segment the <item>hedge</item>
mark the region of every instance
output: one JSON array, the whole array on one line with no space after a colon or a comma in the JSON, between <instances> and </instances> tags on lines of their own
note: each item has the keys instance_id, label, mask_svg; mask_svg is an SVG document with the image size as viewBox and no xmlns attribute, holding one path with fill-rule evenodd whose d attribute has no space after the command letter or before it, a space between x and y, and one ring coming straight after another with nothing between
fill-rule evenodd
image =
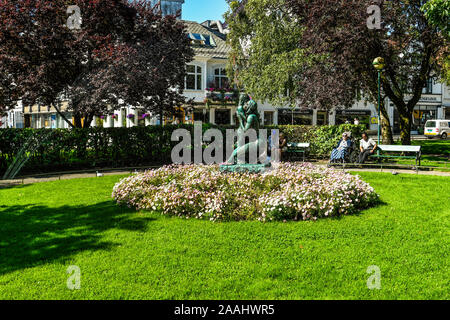
<instances>
[{"instance_id":1,"label":"hedge","mask_svg":"<svg viewBox=\"0 0 450 320\"><path fill-rule=\"evenodd\" d=\"M156 165L171 163L171 150L178 143L171 141L172 132L176 129L183 128L189 130L193 135L193 125L180 125L176 126L155 126L124 128L55 129L0 129L0 178L31 136L40 139L41 144L31 156L21 172L23 174L29 173L62 171L84 169L126 167ZM364 130L364 126L346 125L339 126L275 126L265 127L269 129L278 129L286 134L288 141L297 142L311 142L311 156L322 158L328 156L332 148L340 138L343 132L351 131L355 137L359 137ZM203 124L203 132L212 127L221 129L224 133L230 126L220 127L208 124Z\"/></svg>"}]
</instances>

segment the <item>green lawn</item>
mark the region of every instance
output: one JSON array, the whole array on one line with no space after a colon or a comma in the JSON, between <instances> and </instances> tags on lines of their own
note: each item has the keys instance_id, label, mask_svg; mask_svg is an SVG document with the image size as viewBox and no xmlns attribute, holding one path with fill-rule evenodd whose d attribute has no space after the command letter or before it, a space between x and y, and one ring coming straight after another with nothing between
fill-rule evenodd
<instances>
[{"instance_id":1,"label":"green lawn","mask_svg":"<svg viewBox=\"0 0 450 320\"><path fill-rule=\"evenodd\" d=\"M450 140L432 139L427 140L414 140L410 143L413 145L418 145L422 146L421 166L431 167L435 167L441 171L446 171L450 170ZM399 164L406 165L411 165L415 164L415 160L406 160L403 159L394 161Z\"/></svg>"},{"instance_id":2,"label":"green lawn","mask_svg":"<svg viewBox=\"0 0 450 320\"><path fill-rule=\"evenodd\" d=\"M0 190L0 299L7 299L419 299L450 299L449 230L450 199L449 194L450 178L372 173L363 173L362 177L380 193L383 204L354 216L310 222L269 223L252 222L220 223L166 217L149 213L137 213L130 209L117 207L110 199L112 185L121 178L116 176L91 179L49 182ZM81 267L81 289L72 291L66 288L67 269L71 264ZM366 271L372 264L381 268L381 290L369 290L365 284L370 275Z\"/></svg>"}]
</instances>

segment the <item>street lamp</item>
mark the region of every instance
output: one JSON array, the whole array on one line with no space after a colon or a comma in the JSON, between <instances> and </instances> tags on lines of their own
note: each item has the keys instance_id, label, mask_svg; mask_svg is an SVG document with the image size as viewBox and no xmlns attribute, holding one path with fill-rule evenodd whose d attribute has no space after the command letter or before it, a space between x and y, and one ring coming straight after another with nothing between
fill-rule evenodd
<instances>
[{"instance_id":1,"label":"street lamp","mask_svg":"<svg viewBox=\"0 0 450 320\"><path fill-rule=\"evenodd\" d=\"M375 58L372 64L377 71L378 73L378 145L380 145L380 131L381 115L380 111L381 107L381 74L385 66L385 63L384 58L380 57L376 57L378 58Z\"/></svg>"}]
</instances>

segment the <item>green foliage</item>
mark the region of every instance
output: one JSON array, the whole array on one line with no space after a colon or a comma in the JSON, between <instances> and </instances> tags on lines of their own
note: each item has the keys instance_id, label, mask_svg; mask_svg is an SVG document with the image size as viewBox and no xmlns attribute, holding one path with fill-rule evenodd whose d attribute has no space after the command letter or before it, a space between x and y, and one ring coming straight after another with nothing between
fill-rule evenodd
<instances>
[{"instance_id":1,"label":"green foliage","mask_svg":"<svg viewBox=\"0 0 450 320\"><path fill-rule=\"evenodd\" d=\"M189 130L193 136L193 125L181 125L177 126L155 126L124 128L75 128L70 130L64 129L0 129L0 176L4 173L30 136L44 137L48 132L52 132L48 139L40 139L42 143L23 168L22 173L58 171L99 168L107 168L167 164L171 163L171 151L178 142L171 142L171 136L174 129L183 128ZM358 126L348 125L315 127L311 126L270 126L266 129L277 129L286 133L288 141L295 142L311 142L311 155L317 157L328 157L331 150L340 138L343 132L352 132L354 137L359 138L364 128L363 124ZM220 129L225 137L226 129L233 128L229 126L217 126L209 124L203 124L203 132L213 127Z\"/></svg>"},{"instance_id":2,"label":"green foliage","mask_svg":"<svg viewBox=\"0 0 450 320\"><path fill-rule=\"evenodd\" d=\"M430 24L438 28L446 38L447 42L450 41L450 1L446 0L431 0L426 3L422 8L425 16L428 20ZM450 86L450 57L447 55L443 55L439 60L441 67L441 78Z\"/></svg>"},{"instance_id":3,"label":"green foliage","mask_svg":"<svg viewBox=\"0 0 450 320\"><path fill-rule=\"evenodd\" d=\"M31 135L44 136L48 131L52 133L49 139L43 140L41 145L31 157L25 166L22 172L50 171L84 169L100 167L121 167L167 163L170 161L171 150L176 143L171 142L171 135L174 129L184 126L150 126L148 127L117 128L59 129L55 130L49 129L0 129L0 173L4 172L13 159ZM186 126L187 129L192 130L192 126Z\"/></svg>"},{"instance_id":4,"label":"green foliage","mask_svg":"<svg viewBox=\"0 0 450 320\"><path fill-rule=\"evenodd\" d=\"M431 24L439 28L444 34L448 38L450 38L450 1L446 0L430 0L421 8L424 12L425 16Z\"/></svg>"},{"instance_id":5,"label":"green foliage","mask_svg":"<svg viewBox=\"0 0 450 320\"><path fill-rule=\"evenodd\" d=\"M230 33L227 38L232 50L228 70L230 79L235 79L239 86L247 91L253 98L264 101L269 101L275 104L295 104L295 97L292 93L297 92L298 83L294 80L294 76L308 60L303 49L299 47L299 39L302 34L302 29L296 21L292 19L286 9L285 0L248 0L245 5L245 10L241 10L236 2L230 3L230 10L226 13L225 17L230 29Z\"/></svg>"},{"instance_id":6,"label":"green foliage","mask_svg":"<svg viewBox=\"0 0 450 320\"><path fill-rule=\"evenodd\" d=\"M277 128L286 135L288 142L308 142L311 144L310 149L310 155L321 158L327 158L330 154L331 151L336 145L341 138L344 132L352 132L352 139L359 140L362 134L365 130L365 126L363 125L344 124L337 126L333 125L323 126L290 126L292 125L273 127L267 127L269 128Z\"/></svg>"}]
</instances>

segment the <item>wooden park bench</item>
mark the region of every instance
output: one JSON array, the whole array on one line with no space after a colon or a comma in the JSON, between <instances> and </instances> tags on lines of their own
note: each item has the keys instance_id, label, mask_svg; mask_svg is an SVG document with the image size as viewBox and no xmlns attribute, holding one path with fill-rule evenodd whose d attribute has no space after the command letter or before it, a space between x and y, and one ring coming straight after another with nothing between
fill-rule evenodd
<instances>
[{"instance_id":1,"label":"wooden park bench","mask_svg":"<svg viewBox=\"0 0 450 320\"><path fill-rule=\"evenodd\" d=\"M421 146L415 146L393 145L379 145L378 148L381 151L380 154L375 154L370 157L373 158L377 158L381 160L383 158L391 158L412 159L416 159L416 166L421 164ZM404 155L406 154L415 154L413 155Z\"/></svg>"},{"instance_id":2,"label":"wooden park bench","mask_svg":"<svg viewBox=\"0 0 450 320\"><path fill-rule=\"evenodd\" d=\"M286 152L289 159L291 159L298 155L302 154L303 161L305 161L305 156L307 151L310 147L310 143L294 143L290 142L292 143L287 143L287 150Z\"/></svg>"}]
</instances>

